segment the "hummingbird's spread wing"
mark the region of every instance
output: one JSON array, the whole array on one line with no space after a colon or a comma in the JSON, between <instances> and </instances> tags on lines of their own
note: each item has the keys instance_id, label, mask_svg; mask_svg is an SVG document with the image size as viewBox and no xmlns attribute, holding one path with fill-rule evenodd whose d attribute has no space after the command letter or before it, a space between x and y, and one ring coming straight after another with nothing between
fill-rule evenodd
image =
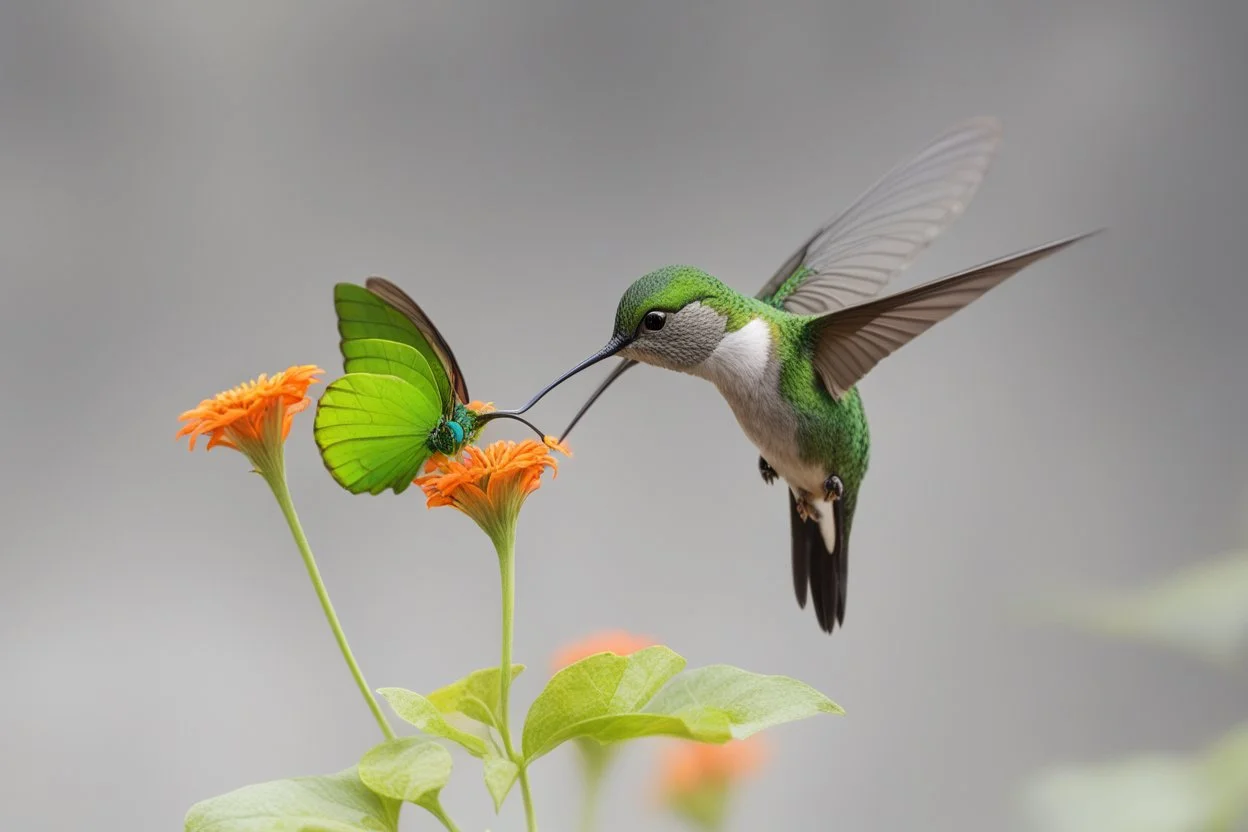
<instances>
[{"instance_id":1,"label":"hummingbird's spread wing","mask_svg":"<svg viewBox=\"0 0 1248 832\"><path fill-rule=\"evenodd\" d=\"M913 158L890 171L841 214L822 226L785 262L756 297L795 314L817 315L858 304L876 295L964 211L982 181L1000 138L1000 124L993 118L975 118L955 126L932 141Z\"/></svg>"},{"instance_id":2,"label":"hummingbird's spread wing","mask_svg":"<svg viewBox=\"0 0 1248 832\"><path fill-rule=\"evenodd\" d=\"M451 388L464 405L470 401L463 374L449 345L433 323L414 300L398 287L386 279L378 277L370 277L365 282L366 288L399 311L424 335L437 355L451 381Z\"/></svg>"},{"instance_id":3,"label":"hummingbird's spread wing","mask_svg":"<svg viewBox=\"0 0 1248 832\"><path fill-rule=\"evenodd\" d=\"M1097 232L1090 232L1035 248L890 296L826 315L811 322L815 336L813 362L827 390L836 397L843 395L883 359L938 322L948 317L1022 269Z\"/></svg>"}]
</instances>

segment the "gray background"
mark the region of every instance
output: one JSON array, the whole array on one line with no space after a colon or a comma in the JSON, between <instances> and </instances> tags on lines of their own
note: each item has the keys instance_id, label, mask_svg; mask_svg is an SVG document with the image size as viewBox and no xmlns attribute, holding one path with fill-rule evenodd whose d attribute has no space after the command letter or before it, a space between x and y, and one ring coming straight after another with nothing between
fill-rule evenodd
<instances>
[{"instance_id":1,"label":"gray background","mask_svg":"<svg viewBox=\"0 0 1248 832\"><path fill-rule=\"evenodd\" d=\"M813 226L948 123L983 112L1004 118L1007 141L970 213L907 275L906 284L1100 224L1112 232L1031 270L885 363L862 385L875 438L873 466L859 506L846 630L828 639L791 600L784 494L758 480L754 453L709 384L645 368L623 381L575 434L576 458L530 502L521 525L517 658L533 668L516 686L522 706L538 691L552 650L596 628L624 627L663 639L697 665L722 661L809 680L850 713L775 731L770 768L741 795L736 829L956 830L1016 828L1018 783L1051 760L1098 758L1143 747L1193 748L1242 715L1243 693L1193 661L1064 633L1021 614L1020 602L1083 583L1114 586L1154 577L1243 541L1248 283L1243 277L1246 26L1243 4L1081 2L647 3L6 3L0 11L0 323L4 540L0 574L0 829L177 830L190 803L256 780L338 770L377 739L326 630L285 527L262 483L229 451L190 455L172 439L179 411L254 374L312 361L337 372L331 283L385 273L425 303L457 350L475 394L511 406L606 339L618 295L636 275L670 262L693 262L752 292ZM337 604L372 683L426 690L497 659L496 563L479 532L454 512L426 512L419 496L350 497L324 475L303 416L288 449L294 492ZM608 797L603 829L677 828L646 804L657 745L634 746ZM493 819L474 762L461 758L446 801L464 829L520 829L519 800ZM570 829L576 804L574 756L561 751L533 773L544 829ZM552 395L534 416L557 431L598 375ZM434 828L412 811L409 828Z\"/></svg>"}]
</instances>

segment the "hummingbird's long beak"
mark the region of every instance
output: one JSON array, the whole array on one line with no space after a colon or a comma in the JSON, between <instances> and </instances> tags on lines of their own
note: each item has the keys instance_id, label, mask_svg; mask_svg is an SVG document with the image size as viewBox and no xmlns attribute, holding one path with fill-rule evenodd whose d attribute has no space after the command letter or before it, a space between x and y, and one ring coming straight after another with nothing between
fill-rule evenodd
<instances>
[{"instance_id":1,"label":"hummingbird's long beak","mask_svg":"<svg viewBox=\"0 0 1248 832\"><path fill-rule=\"evenodd\" d=\"M565 429L558 441L563 442L581 419L607 388L627 370L639 363L631 359L622 359L616 367L600 384L591 396L582 406Z\"/></svg>"},{"instance_id":2,"label":"hummingbird's long beak","mask_svg":"<svg viewBox=\"0 0 1248 832\"><path fill-rule=\"evenodd\" d=\"M614 336L602 349L576 365L541 390L522 407L514 410L495 411L491 413L484 414L479 418L484 421L500 417L514 417L524 413L531 408L548 393L563 382L593 365L615 355L627 346L633 339L622 336Z\"/></svg>"}]
</instances>

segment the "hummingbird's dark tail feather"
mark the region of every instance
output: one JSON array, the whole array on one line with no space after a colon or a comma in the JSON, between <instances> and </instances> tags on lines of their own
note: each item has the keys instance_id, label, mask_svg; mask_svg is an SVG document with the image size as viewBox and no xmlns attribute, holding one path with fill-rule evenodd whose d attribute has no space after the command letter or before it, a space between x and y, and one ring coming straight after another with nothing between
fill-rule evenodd
<instances>
[{"instance_id":1,"label":"hummingbird's dark tail feather","mask_svg":"<svg viewBox=\"0 0 1248 832\"><path fill-rule=\"evenodd\" d=\"M829 551L819 522L802 518L798 511L795 497L790 490L791 550L794 589L800 607L805 608L808 587L819 627L826 633L832 633L838 625L843 625L846 593L847 550L840 499L824 509L836 512L837 538L833 551Z\"/></svg>"},{"instance_id":2,"label":"hummingbird's dark tail feather","mask_svg":"<svg viewBox=\"0 0 1248 832\"><path fill-rule=\"evenodd\" d=\"M805 521L809 526L809 535L811 551L810 574L811 595L818 623L823 631L830 634L836 626L835 609L835 600L837 595L836 576L832 555L828 550L817 521Z\"/></svg>"},{"instance_id":3,"label":"hummingbird's dark tail feather","mask_svg":"<svg viewBox=\"0 0 1248 832\"><path fill-rule=\"evenodd\" d=\"M809 581L810 557L810 536L804 527L805 522L798 512L795 496L789 490L790 519L791 523L791 546L792 574L796 598L800 608L804 609L806 605Z\"/></svg>"}]
</instances>

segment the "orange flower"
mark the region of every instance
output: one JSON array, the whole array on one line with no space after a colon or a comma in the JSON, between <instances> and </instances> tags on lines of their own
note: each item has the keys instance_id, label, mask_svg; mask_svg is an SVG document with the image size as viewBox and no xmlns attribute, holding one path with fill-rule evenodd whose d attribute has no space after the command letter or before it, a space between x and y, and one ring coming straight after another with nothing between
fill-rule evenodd
<instances>
[{"instance_id":1,"label":"orange flower","mask_svg":"<svg viewBox=\"0 0 1248 832\"><path fill-rule=\"evenodd\" d=\"M306 394L309 386L319 380L315 377L325 371L314 365L292 366L269 377L262 373L258 378L204 400L197 407L180 414L179 421L185 422L174 438L190 435L189 450L194 450L197 438L206 433L209 437L208 450L220 445L238 450L251 457L270 443L281 444L288 435L293 416L307 407L310 401Z\"/></svg>"},{"instance_id":2,"label":"orange flower","mask_svg":"<svg viewBox=\"0 0 1248 832\"><path fill-rule=\"evenodd\" d=\"M453 506L474 520L498 545L501 535L511 535L520 508L527 497L540 487L541 477L547 467L557 473L558 464L547 446L534 440L524 440L520 442L500 441L483 448L469 445L456 459L437 454L426 464L426 474L415 479L426 495L428 507Z\"/></svg>"},{"instance_id":3,"label":"orange flower","mask_svg":"<svg viewBox=\"0 0 1248 832\"><path fill-rule=\"evenodd\" d=\"M555 672L592 655L607 652L622 656L626 656L657 643L653 640L632 634L622 630L600 632L563 648L554 655L552 665Z\"/></svg>"},{"instance_id":4,"label":"orange flower","mask_svg":"<svg viewBox=\"0 0 1248 832\"><path fill-rule=\"evenodd\" d=\"M722 790L756 771L764 761L765 753L761 735L756 735L746 740L734 741L719 745L690 742L683 742L669 746L665 753L661 778L662 793L668 800L680 800L706 790Z\"/></svg>"}]
</instances>

